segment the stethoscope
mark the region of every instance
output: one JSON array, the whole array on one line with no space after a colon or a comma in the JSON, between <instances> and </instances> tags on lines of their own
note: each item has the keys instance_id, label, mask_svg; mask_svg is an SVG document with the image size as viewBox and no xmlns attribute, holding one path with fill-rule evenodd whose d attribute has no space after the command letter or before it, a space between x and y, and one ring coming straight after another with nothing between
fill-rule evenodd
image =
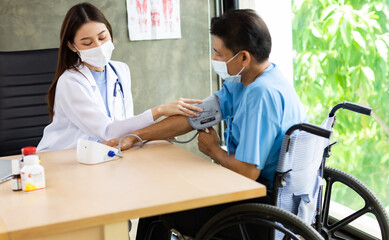
<instances>
[{"instance_id":1,"label":"stethoscope","mask_svg":"<svg viewBox=\"0 0 389 240\"><path fill-rule=\"evenodd\" d=\"M116 79L114 86L113 93L114 101L114 105L113 107L114 111L116 110L115 105L116 99L118 96L118 92L121 97L123 110L123 119L125 119L127 115L126 116L126 111L124 98L124 94L123 87L119 79ZM110 62L109 64L117 76L118 76L116 70ZM115 117L115 114L114 115Z\"/></svg>"},{"instance_id":2,"label":"stethoscope","mask_svg":"<svg viewBox=\"0 0 389 240\"><path fill-rule=\"evenodd\" d=\"M126 117L126 111L124 99L124 94L123 87L120 81L117 79L114 85L113 95L114 99L114 104L113 108L114 112L116 110L115 105L118 95L120 95L122 103L123 113L123 119L127 118ZM115 117L115 113L114 116L112 117Z\"/></svg>"},{"instance_id":3,"label":"stethoscope","mask_svg":"<svg viewBox=\"0 0 389 240\"><path fill-rule=\"evenodd\" d=\"M126 110L124 96L124 92L123 87L120 81L119 82L119 77L117 78L115 82L113 92L114 101L113 102L113 111L114 109L113 116L111 113L111 117L115 118L116 113L115 115L116 109L115 104L118 96L118 92L120 92L120 94L122 102L122 107L123 113L122 115L123 119L126 119L127 113L126 115ZM116 70L110 62L109 64L117 76L118 76ZM89 81L89 80L84 74L80 72L85 78Z\"/></svg>"},{"instance_id":4,"label":"stethoscope","mask_svg":"<svg viewBox=\"0 0 389 240\"><path fill-rule=\"evenodd\" d=\"M119 90L123 99L124 99L124 95L123 88L121 82L117 79L114 85L114 88L113 97L117 97L117 91L118 93L117 88L117 86L119 86Z\"/></svg>"}]
</instances>

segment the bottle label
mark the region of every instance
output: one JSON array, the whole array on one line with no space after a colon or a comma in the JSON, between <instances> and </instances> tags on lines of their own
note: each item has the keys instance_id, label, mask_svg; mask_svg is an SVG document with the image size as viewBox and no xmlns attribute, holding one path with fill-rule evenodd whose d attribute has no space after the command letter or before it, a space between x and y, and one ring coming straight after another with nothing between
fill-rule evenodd
<instances>
[{"instance_id":1,"label":"bottle label","mask_svg":"<svg viewBox=\"0 0 389 240\"><path fill-rule=\"evenodd\" d=\"M24 192L28 192L43 189L45 188L45 178L43 168L41 169L36 167L33 167L29 168L24 170L24 168L21 173L22 179L22 189Z\"/></svg>"}]
</instances>

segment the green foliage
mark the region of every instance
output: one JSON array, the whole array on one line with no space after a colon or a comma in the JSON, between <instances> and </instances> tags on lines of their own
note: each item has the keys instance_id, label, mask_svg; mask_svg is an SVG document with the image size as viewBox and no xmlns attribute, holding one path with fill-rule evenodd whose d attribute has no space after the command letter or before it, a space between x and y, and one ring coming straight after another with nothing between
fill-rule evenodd
<instances>
[{"instance_id":1,"label":"green foliage","mask_svg":"<svg viewBox=\"0 0 389 240\"><path fill-rule=\"evenodd\" d=\"M319 124L324 120L333 106L344 101L353 102L374 108L372 117L365 116L345 110L338 110L332 139L340 142L333 147L332 156L328 161L328 165L341 169L355 176L368 185L383 203L385 207L389 209L389 147L389 67L388 63L389 51L389 21L388 0L293 0L293 45L295 53L294 64L294 82L297 91L307 109L312 123ZM336 197L340 203L342 198L346 198L345 192L337 192Z\"/></svg>"}]
</instances>

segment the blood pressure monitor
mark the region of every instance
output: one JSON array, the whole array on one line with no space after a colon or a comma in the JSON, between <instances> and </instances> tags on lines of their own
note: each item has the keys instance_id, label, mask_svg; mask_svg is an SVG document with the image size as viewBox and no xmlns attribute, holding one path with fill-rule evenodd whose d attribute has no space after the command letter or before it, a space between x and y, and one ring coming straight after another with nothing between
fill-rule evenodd
<instances>
[{"instance_id":1,"label":"blood pressure monitor","mask_svg":"<svg viewBox=\"0 0 389 240\"><path fill-rule=\"evenodd\" d=\"M220 107L219 99L216 95L212 95L212 96L205 98L201 104L193 104L203 109L203 112L198 113L200 114L200 115L196 117L188 117L188 120L193 129L203 129L214 126L215 125L222 121L222 115Z\"/></svg>"}]
</instances>

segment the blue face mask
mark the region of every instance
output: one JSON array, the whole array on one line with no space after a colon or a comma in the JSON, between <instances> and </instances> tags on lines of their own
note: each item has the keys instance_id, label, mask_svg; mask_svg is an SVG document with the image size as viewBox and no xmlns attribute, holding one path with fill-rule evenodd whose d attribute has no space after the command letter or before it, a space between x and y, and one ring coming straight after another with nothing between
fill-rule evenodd
<instances>
[{"instance_id":1,"label":"blue face mask","mask_svg":"<svg viewBox=\"0 0 389 240\"><path fill-rule=\"evenodd\" d=\"M214 70L223 80L227 81L240 83L241 81L241 77L240 73L244 70L245 67L242 68L236 75L232 76L228 73L227 64L228 63L236 57L241 51L240 51L229 60L227 62L212 60L211 61Z\"/></svg>"}]
</instances>

